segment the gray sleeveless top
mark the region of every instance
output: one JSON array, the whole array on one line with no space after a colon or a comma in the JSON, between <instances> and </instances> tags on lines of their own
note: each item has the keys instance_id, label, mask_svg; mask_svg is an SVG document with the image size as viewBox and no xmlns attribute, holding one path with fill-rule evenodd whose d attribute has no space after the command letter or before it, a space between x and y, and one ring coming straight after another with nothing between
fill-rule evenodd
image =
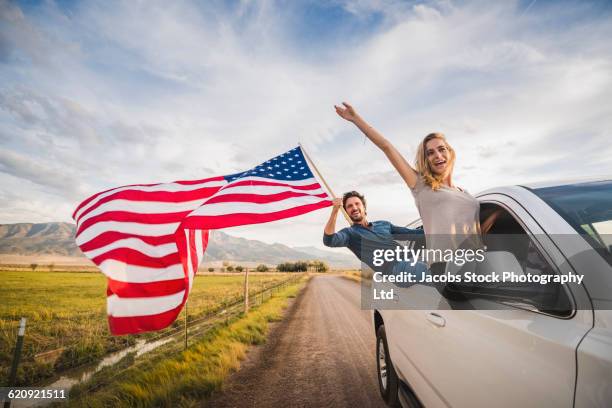
<instances>
[{"instance_id":1,"label":"gray sleeveless top","mask_svg":"<svg viewBox=\"0 0 612 408\"><path fill-rule=\"evenodd\" d=\"M435 191L423 181L419 174L415 187L411 188L423 225L426 236L427 249L456 249L460 247L477 249L482 247L480 236L479 203L473 196L466 191L444 186Z\"/></svg>"}]
</instances>

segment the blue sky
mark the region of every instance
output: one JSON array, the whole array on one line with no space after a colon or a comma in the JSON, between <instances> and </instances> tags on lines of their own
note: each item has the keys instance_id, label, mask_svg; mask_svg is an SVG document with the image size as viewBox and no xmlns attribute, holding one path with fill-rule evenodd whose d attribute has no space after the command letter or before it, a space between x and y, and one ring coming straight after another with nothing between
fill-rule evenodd
<instances>
[{"instance_id":1,"label":"blue sky","mask_svg":"<svg viewBox=\"0 0 612 408\"><path fill-rule=\"evenodd\" d=\"M98 191L119 185L206 177L245 170L303 142L335 192L358 189L368 196L370 217L405 224L418 216L411 195L380 152L364 141L356 129L336 116L333 105L347 99L411 159L422 136L433 131L443 131L458 153L455 182L474 193L493 186L581 176L612 174L612 41L612 8L609 2L567 1L339 1L126 2L0 2L0 223L70 221L70 213L81 200ZM277 223L230 229L228 233L269 242L321 246L321 232L329 211L325 210Z\"/></svg>"}]
</instances>

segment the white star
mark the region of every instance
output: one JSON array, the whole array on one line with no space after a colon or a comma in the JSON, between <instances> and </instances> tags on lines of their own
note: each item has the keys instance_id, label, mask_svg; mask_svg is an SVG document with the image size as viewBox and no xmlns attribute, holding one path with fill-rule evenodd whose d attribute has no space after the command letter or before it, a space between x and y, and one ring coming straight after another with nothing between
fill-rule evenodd
<instances>
[{"instance_id":1,"label":"white star","mask_svg":"<svg viewBox=\"0 0 612 408\"><path fill-rule=\"evenodd\" d=\"M280 167L281 166L277 164L273 165L276 167Z\"/></svg>"},{"instance_id":2,"label":"white star","mask_svg":"<svg viewBox=\"0 0 612 408\"><path fill-rule=\"evenodd\" d=\"M269 173L269 176L275 176L271 173Z\"/></svg>"},{"instance_id":3,"label":"white star","mask_svg":"<svg viewBox=\"0 0 612 408\"><path fill-rule=\"evenodd\" d=\"M293 171L293 174L297 174L298 172L297 171Z\"/></svg>"},{"instance_id":4,"label":"white star","mask_svg":"<svg viewBox=\"0 0 612 408\"><path fill-rule=\"evenodd\" d=\"M303 173L304 176L308 175L306 174L308 173Z\"/></svg>"},{"instance_id":5,"label":"white star","mask_svg":"<svg viewBox=\"0 0 612 408\"><path fill-rule=\"evenodd\" d=\"M287 178L291 178L291 176L289 175L287 175Z\"/></svg>"},{"instance_id":6,"label":"white star","mask_svg":"<svg viewBox=\"0 0 612 408\"><path fill-rule=\"evenodd\" d=\"M293 156L298 157L299 157L299 154L296 154Z\"/></svg>"},{"instance_id":7,"label":"white star","mask_svg":"<svg viewBox=\"0 0 612 408\"><path fill-rule=\"evenodd\" d=\"M298 164L301 164L303 162L300 160L299 159Z\"/></svg>"},{"instance_id":8,"label":"white star","mask_svg":"<svg viewBox=\"0 0 612 408\"><path fill-rule=\"evenodd\" d=\"M301 168L300 166L300 170L303 170L304 169L303 165Z\"/></svg>"},{"instance_id":9,"label":"white star","mask_svg":"<svg viewBox=\"0 0 612 408\"><path fill-rule=\"evenodd\" d=\"M294 160L292 158L288 158L289 162L290 161Z\"/></svg>"},{"instance_id":10,"label":"white star","mask_svg":"<svg viewBox=\"0 0 612 408\"><path fill-rule=\"evenodd\" d=\"M288 164L284 161L282 161L282 164Z\"/></svg>"},{"instance_id":11,"label":"white star","mask_svg":"<svg viewBox=\"0 0 612 408\"><path fill-rule=\"evenodd\" d=\"M281 174L281 172L279 171L277 172L275 173L277 174Z\"/></svg>"}]
</instances>

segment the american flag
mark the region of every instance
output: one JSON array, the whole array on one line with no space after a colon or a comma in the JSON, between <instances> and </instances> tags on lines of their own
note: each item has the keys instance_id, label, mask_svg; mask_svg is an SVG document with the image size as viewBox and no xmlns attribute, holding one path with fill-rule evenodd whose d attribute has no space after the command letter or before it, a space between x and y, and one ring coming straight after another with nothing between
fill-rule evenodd
<instances>
[{"instance_id":1,"label":"american flag","mask_svg":"<svg viewBox=\"0 0 612 408\"><path fill-rule=\"evenodd\" d=\"M131 334L162 329L170 325L176 318L186 302L195 274L207 247L209 230L268 222L296 216L332 205L331 197L312 172L301 147L297 147L241 173L190 181L177 181L169 183L128 185L104 191L89 197L78 206L73 215L77 225L76 242L85 255L95 263L108 278L107 297L107 312L111 333L115 335Z\"/></svg>"}]
</instances>

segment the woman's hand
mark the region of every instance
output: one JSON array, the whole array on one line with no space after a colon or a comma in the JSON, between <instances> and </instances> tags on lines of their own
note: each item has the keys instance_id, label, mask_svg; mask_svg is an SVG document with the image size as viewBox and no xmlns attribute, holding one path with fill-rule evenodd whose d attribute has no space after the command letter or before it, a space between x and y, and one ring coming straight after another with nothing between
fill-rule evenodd
<instances>
[{"instance_id":1,"label":"woman's hand","mask_svg":"<svg viewBox=\"0 0 612 408\"><path fill-rule=\"evenodd\" d=\"M344 119L351 122L354 122L359 116L351 105L346 102L342 102L342 105L344 105L344 108L340 106L336 105L334 105L337 114Z\"/></svg>"},{"instance_id":2,"label":"woman's hand","mask_svg":"<svg viewBox=\"0 0 612 408\"><path fill-rule=\"evenodd\" d=\"M343 102L344 108L339 106L335 106L337 114L344 119L351 122L359 128L364 133L366 137L382 150L403 179L411 189L415 187L417 180L417 176L416 172L393 145L380 133L361 118L350 104Z\"/></svg>"}]
</instances>

